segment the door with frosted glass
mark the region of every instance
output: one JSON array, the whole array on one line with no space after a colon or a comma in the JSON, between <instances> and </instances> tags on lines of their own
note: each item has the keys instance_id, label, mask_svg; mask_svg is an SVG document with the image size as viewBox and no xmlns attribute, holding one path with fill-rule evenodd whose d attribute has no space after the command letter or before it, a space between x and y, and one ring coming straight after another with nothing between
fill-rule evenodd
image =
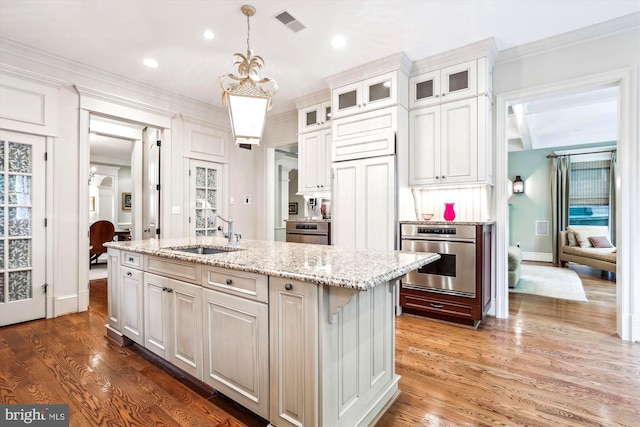
<instances>
[{"instance_id":1,"label":"door with frosted glass","mask_svg":"<svg viewBox=\"0 0 640 427\"><path fill-rule=\"evenodd\" d=\"M190 236L215 236L218 224L226 230L227 228L226 224L221 221L216 221L215 215L219 213L222 215L221 210L222 191L221 182L222 165L217 163L195 160L191 160L189 174L190 200Z\"/></svg>"},{"instance_id":2,"label":"door with frosted glass","mask_svg":"<svg viewBox=\"0 0 640 427\"><path fill-rule=\"evenodd\" d=\"M45 270L45 173L46 163L44 159L46 138L9 132L0 132L0 326L46 317Z\"/></svg>"}]
</instances>

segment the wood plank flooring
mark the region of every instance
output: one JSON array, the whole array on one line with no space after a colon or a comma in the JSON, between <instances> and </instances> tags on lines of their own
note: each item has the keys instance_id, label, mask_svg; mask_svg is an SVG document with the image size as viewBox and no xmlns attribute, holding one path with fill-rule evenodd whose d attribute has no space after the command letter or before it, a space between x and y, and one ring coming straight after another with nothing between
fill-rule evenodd
<instances>
[{"instance_id":1,"label":"wood plank flooring","mask_svg":"<svg viewBox=\"0 0 640 427\"><path fill-rule=\"evenodd\" d=\"M615 282L600 277L599 271L572 265L581 277L589 303L584 303L520 294L510 294L510 316L508 320L489 318L476 330L442 323L416 316L406 315L397 318L396 360L402 394L379 421L378 426L640 426L640 344L623 342L615 335ZM91 287L90 311L47 320L41 320L0 328L0 403L69 403L71 426L265 426L265 421L211 391L177 379L144 354L132 347L122 348L105 338L106 308L106 286L104 281L93 281Z\"/></svg>"}]
</instances>

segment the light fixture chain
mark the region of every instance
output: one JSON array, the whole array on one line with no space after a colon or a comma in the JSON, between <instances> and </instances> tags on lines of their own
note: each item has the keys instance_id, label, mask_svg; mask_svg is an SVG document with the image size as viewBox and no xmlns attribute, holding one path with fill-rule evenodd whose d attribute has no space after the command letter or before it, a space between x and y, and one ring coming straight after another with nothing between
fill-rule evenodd
<instances>
[{"instance_id":1,"label":"light fixture chain","mask_svg":"<svg viewBox=\"0 0 640 427\"><path fill-rule=\"evenodd\" d=\"M251 51L250 50L250 17L248 13L247 15L247 52Z\"/></svg>"}]
</instances>

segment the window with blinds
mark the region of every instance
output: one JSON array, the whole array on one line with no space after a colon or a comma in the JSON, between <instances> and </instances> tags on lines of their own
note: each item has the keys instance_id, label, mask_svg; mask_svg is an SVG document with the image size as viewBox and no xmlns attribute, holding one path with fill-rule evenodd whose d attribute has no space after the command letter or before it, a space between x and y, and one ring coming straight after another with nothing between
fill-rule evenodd
<instances>
[{"instance_id":1,"label":"window with blinds","mask_svg":"<svg viewBox=\"0 0 640 427\"><path fill-rule=\"evenodd\" d=\"M609 209L609 197L610 185L609 180L610 160L599 160L597 161L588 161L571 163L570 181L569 190L569 225L608 225Z\"/></svg>"}]
</instances>

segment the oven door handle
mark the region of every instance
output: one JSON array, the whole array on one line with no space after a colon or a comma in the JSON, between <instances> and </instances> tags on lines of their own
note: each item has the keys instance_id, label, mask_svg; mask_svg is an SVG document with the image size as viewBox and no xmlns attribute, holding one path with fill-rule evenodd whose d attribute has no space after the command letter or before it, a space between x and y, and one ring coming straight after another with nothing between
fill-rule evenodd
<instances>
[{"instance_id":1,"label":"oven door handle","mask_svg":"<svg viewBox=\"0 0 640 427\"><path fill-rule=\"evenodd\" d=\"M443 238L437 237L427 237L429 238L421 237L423 238L415 237L401 237L401 240L413 241L422 242L428 242L432 241L437 242L446 242L467 243L474 244L476 239L469 239L450 237Z\"/></svg>"}]
</instances>

